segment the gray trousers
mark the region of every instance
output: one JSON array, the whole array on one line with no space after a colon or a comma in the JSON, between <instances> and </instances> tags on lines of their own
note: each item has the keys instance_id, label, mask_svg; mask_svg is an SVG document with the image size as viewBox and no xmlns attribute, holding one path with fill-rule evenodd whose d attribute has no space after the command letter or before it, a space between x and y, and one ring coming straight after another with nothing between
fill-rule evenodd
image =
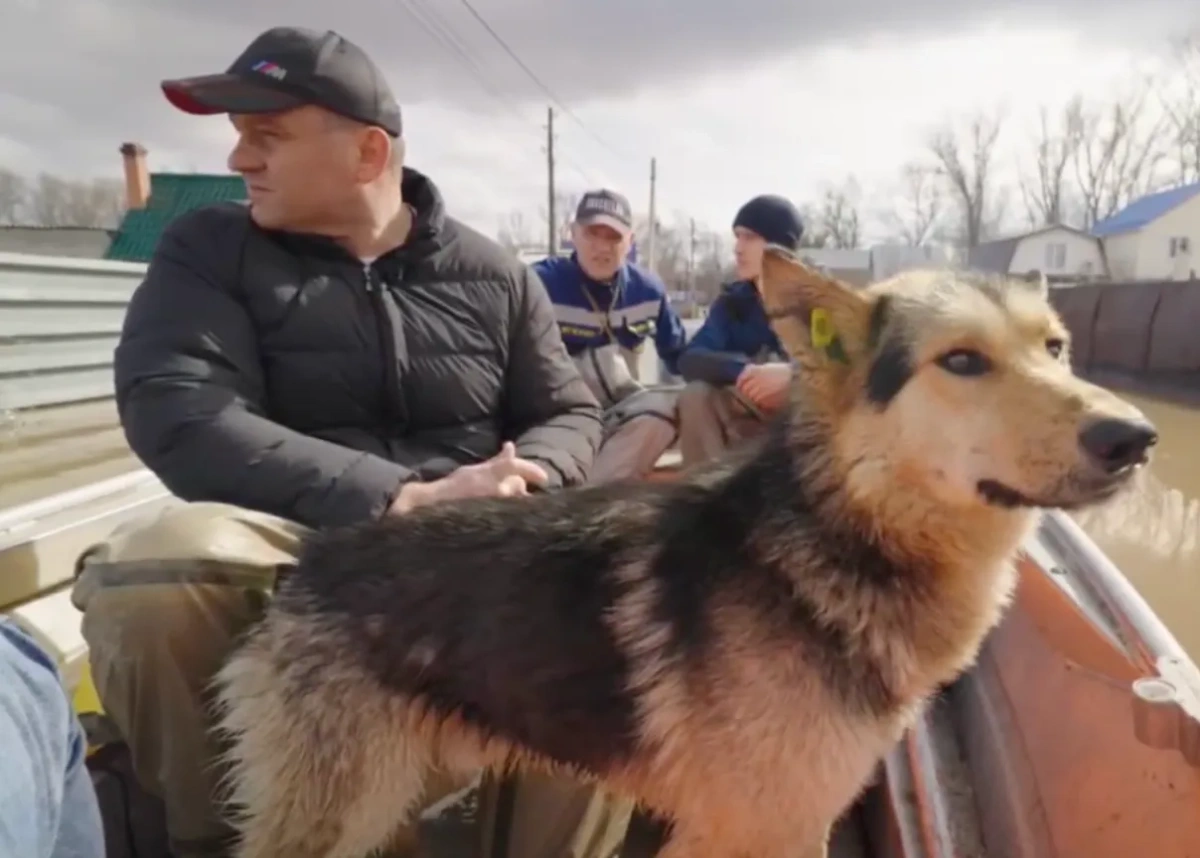
<instances>
[{"instance_id":1,"label":"gray trousers","mask_svg":"<svg viewBox=\"0 0 1200 858\"><path fill-rule=\"evenodd\" d=\"M695 381L688 384L678 396L679 445L684 467L718 458L727 450L743 441L756 435L764 429L769 415L765 415L741 397L734 388L713 386L705 382Z\"/></svg>"}]
</instances>

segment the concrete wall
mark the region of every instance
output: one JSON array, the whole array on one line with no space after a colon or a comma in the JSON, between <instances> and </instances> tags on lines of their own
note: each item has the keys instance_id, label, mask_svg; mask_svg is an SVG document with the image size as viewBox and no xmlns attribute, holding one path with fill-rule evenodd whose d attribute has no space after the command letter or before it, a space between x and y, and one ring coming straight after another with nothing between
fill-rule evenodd
<instances>
[{"instance_id":1,"label":"concrete wall","mask_svg":"<svg viewBox=\"0 0 1200 858\"><path fill-rule=\"evenodd\" d=\"M0 228L0 252L95 259L103 259L111 240L112 232L106 229L65 227L55 228L5 226Z\"/></svg>"}]
</instances>

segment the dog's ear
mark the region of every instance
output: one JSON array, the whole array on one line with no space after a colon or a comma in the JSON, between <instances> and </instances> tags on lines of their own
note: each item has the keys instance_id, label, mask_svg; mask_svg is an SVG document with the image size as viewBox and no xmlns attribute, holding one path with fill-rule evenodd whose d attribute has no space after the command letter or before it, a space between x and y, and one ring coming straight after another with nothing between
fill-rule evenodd
<instances>
[{"instance_id":1,"label":"dog's ear","mask_svg":"<svg viewBox=\"0 0 1200 858\"><path fill-rule=\"evenodd\" d=\"M866 351L871 313L871 300L855 288L815 269L784 248L769 244L764 254L761 282L761 292L765 310L781 343L792 358L809 363L834 361L848 364Z\"/></svg>"}]
</instances>

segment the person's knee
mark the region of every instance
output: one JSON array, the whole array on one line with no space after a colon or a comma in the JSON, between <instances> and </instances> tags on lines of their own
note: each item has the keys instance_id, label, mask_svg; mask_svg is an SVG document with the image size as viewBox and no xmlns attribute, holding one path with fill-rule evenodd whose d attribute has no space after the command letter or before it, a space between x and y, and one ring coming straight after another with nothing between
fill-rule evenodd
<instances>
[{"instance_id":1,"label":"person's knee","mask_svg":"<svg viewBox=\"0 0 1200 858\"><path fill-rule=\"evenodd\" d=\"M261 612L261 602L245 589L215 585L136 584L101 588L90 597L83 611L82 633L88 645L93 678L103 706L112 714L132 718L139 707L159 705L152 700L161 694L191 696L203 693L239 637Z\"/></svg>"},{"instance_id":2,"label":"person's knee","mask_svg":"<svg viewBox=\"0 0 1200 858\"><path fill-rule=\"evenodd\" d=\"M174 505L161 511L151 518L134 520L118 528L102 543L87 553L83 559L83 563L138 563L152 561L183 561L200 559L236 563L251 561L270 565L286 560L303 528L275 517L225 504L201 502Z\"/></svg>"},{"instance_id":3,"label":"person's knee","mask_svg":"<svg viewBox=\"0 0 1200 858\"><path fill-rule=\"evenodd\" d=\"M720 393L722 389L704 381L692 381L687 384L679 394L677 404L680 419L685 420L690 415L711 411L713 401Z\"/></svg>"}]
</instances>

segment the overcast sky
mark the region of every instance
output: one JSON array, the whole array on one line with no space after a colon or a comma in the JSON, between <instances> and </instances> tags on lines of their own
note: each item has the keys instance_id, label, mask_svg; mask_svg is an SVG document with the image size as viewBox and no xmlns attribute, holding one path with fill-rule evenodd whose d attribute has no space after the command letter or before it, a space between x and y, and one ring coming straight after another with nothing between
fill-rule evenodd
<instances>
[{"instance_id":1,"label":"overcast sky","mask_svg":"<svg viewBox=\"0 0 1200 858\"><path fill-rule=\"evenodd\" d=\"M780 0L472 0L473 6L542 82L534 83L457 0L238 0L0 0L0 165L30 173L46 170L77 176L119 175L118 146L129 139L147 146L154 170L221 171L232 137L224 119L184 117L167 106L156 86L160 78L221 71L260 30L281 23L333 29L366 47L384 67L404 108L410 163L439 182L455 214L491 232L508 210L524 210L533 221L545 197L544 128L546 107L552 98L571 113L558 116L559 179L566 190L604 183L626 191L640 210L647 206L649 156L658 156L660 212L669 218L678 212L724 229L737 205L753 194L774 190L802 202L851 172L879 197L902 163L920 155L931 126L969 110L1007 104L1013 127L1029 121L1041 103L1058 103L1080 88L1101 94L1128 77L1131 64L1152 62L1190 22L1185 0L885 0L843 0L822 4Z\"/></svg>"}]
</instances>

